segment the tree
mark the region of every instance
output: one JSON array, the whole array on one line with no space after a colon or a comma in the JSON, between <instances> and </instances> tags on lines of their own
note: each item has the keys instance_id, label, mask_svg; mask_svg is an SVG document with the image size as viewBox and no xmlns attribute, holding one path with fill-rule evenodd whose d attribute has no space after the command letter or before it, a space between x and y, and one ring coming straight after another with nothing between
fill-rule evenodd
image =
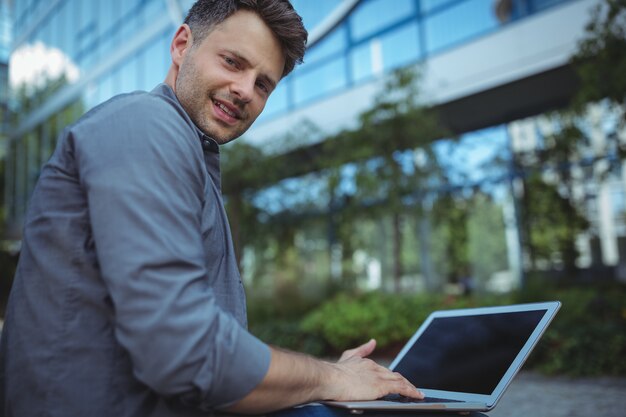
<instances>
[{"instance_id":1,"label":"tree","mask_svg":"<svg viewBox=\"0 0 626 417\"><path fill-rule=\"evenodd\" d=\"M403 271L403 254L402 220L407 211L406 199L439 174L435 153L431 148L433 140L444 135L434 111L419 102L418 73L410 69L403 69L392 74L375 99L372 107L360 115L360 124L356 129L341 131L319 143L277 155L265 155L259 150L244 143L227 147L223 156L223 187L239 257L245 243L242 236L248 236L259 227L259 218L264 216L266 224L272 224L272 233L297 227L310 215L327 218L329 250L342 255L342 279L346 287L353 287L355 283L351 263L361 235L355 232L360 218L389 218L392 226L393 258L393 274L397 290ZM326 182L326 196L300 190L300 194L308 194L295 204L288 190L280 188L291 179L297 180L306 188L307 182ZM290 201L281 211L269 213L251 201L271 189L279 200L283 198ZM318 128L305 123L297 134L296 140L301 141L302 137L321 136ZM348 167L354 173L352 190L346 190L345 172ZM414 156L414 148L419 148L423 157L419 163ZM294 239L295 233L279 233L287 239ZM323 201L327 204L325 212L321 211ZM242 228L246 228L245 233L238 233ZM284 138L285 143L294 139ZM288 246L294 242L282 242Z\"/></svg>"},{"instance_id":2,"label":"tree","mask_svg":"<svg viewBox=\"0 0 626 417\"><path fill-rule=\"evenodd\" d=\"M413 68L403 68L392 73L384 86L376 96L372 107L361 114L359 118L360 123L357 129L340 133L341 141L329 141L325 143L329 155L335 154L337 158L344 159L343 154L351 153L356 170L354 194L348 199L344 196L334 196L335 200L339 199L348 200L351 206L369 210L371 215L381 216L385 212L389 217L392 229L391 237L392 247L392 273L395 291L400 291L400 282L404 272L402 257L403 250L402 223L407 209L405 200L436 177L443 178L432 144L434 139L442 137L445 133L434 110L420 102L419 85L419 73ZM423 156L422 162L418 162L414 156L415 149L419 149ZM419 211L419 207L411 209Z\"/></svg>"},{"instance_id":3,"label":"tree","mask_svg":"<svg viewBox=\"0 0 626 417\"><path fill-rule=\"evenodd\" d=\"M526 210L526 220L529 224L529 231L527 245L531 247L535 264L539 260L543 261L552 266L561 266L567 271L573 271L576 267L575 262L579 254L576 245L576 237L589 227L589 223L573 204L570 199L561 195L554 185L548 184L536 174L528 179L530 193L527 198L528 202Z\"/></svg>"},{"instance_id":4,"label":"tree","mask_svg":"<svg viewBox=\"0 0 626 417\"><path fill-rule=\"evenodd\" d=\"M626 106L626 46L626 0L604 0L593 9L591 20L586 27L585 36L579 43L577 52L573 56L572 61L580 77L581 87L577 94L575 102L576 108L580 110L589 103L606 99L623 108ZM622 122L626 116L622 114Z\"/></svg>"},{"instance_id":5,"label":"tree","mask_svg":"<svg viewBox=\"0 0 626 417\"><path fill-rule=\"evenodd\" d=\"M582 203L576 196L575 189L582 181L594 181L601 184L610 173L614 163L622 160L626 154L626 145L617 132L626 127L626 16L626 0L603 0L593 10L584 35L571 59L571 63L579 77L580 84L570 106L546 116L550 126L557 126L550 132L544 132L542 145L532 151L520 152L513 156L513 163L523 184L523 197L521 203L521 225L523 245L531 266L536 268L539 261L562 263L566 269L574 269L577 255L575 240L577 235L589 229L589 223L583 216ZM619 121L609 133L606 123L590 120L590 110L601 108L605 115L612 111L619 115ZM605 140L602 148L593 143L594 130ZM576 170L586 172L584 177L574 175ZM544 181L547 176L553 178L548 182Z\"/></svg>"}]
</instances>

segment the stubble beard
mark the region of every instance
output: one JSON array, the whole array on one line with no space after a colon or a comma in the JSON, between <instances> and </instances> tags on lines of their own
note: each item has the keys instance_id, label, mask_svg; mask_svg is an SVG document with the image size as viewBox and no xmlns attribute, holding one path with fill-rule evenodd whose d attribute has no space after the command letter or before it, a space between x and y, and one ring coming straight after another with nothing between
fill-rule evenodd
<instances>
[{"instance_id":1,"label":"stubble beard","mask_svg":"<svg viewBox=\"0 0 626 417\"><path fill-rule=\"evenodd\" d=\"M196 69L191 60L186 62L186 65L181 67L176 80L176 94L178 99L185 111L193 122L201 131L219 144L225 144L239 137L246 131L249 126L245 126L242 128L234 128L229 131L229 134L223 135L218 134L218 129L212 124L217 123L210 120L210 112L212 111L213 101L215 94L210 91L206 91L201 87L197 85L200 78Z\"/></svg>"}]
</instances>

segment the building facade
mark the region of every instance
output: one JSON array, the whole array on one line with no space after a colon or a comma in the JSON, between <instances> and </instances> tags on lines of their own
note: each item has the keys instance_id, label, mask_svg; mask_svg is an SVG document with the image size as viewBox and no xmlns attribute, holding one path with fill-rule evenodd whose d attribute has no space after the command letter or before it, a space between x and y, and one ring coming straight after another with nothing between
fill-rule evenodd
<instances>
[{"instance_id":1,"label":"building facade","mask_svg":"<svg viewBox=\"0 0 626 417\"><path fill-rule=\"evenodd\" d=\"M566 104L575 91L576 79L568 62L583 32L595 0L386 0L292 0L295 7L302 15L310 34L309 49L304 64L283 80L268 102L265 112L241 140L276 153L307 146L327 135L354 125L360 112L369 107L390 71L411 65L421 69L424 101L435 106L454 134L464 136L467 142L519 144L542 138L540 114ZM169 42L192 0L21 0L11 5L12 27L21 29L12 34L10 69L10 107L14 120L6 130L4 182L5 238L19 241L25 211L40 168L50 155L60 130L87 110L118 93L151 89L163 80L169 66ZM619 264L617 228L611 226L624 199L620 173L618 183L596 199L596 222L605 263ZM277 140L306 120L323 128L323 135L287 143ZM510 245L509 266L515 271L522 267L513 226L506 237Z\"/></svg>"},{"instance_id":2,"label":"building facade","mask_svg":"<svg viewBox=\"0 0 626 417\"><path fill-rule=\"evenodd\" d=\"M10 15L10 4L8 0L2 0L0 3L0 135L6 132L8 119L7 115L8 113L9 86L8 81L8 67L11 43L11 32L12 34Z\"/></svg>"}]
</instances>

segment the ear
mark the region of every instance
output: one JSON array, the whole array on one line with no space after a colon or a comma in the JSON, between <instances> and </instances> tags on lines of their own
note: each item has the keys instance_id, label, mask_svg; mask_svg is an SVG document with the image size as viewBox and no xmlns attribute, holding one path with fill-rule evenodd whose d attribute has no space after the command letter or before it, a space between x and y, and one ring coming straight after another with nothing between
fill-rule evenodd
<instances>
[{"instance_id":1,"label":"ear","mask_svg":"<svg viewBox=\"0 0 626 417\"><path fill-rule=\"evenodd\" d=\"M181 64L186 53L191 46L193 42L192 34L190 27L186 24L182 24L178 29L171 43L170 50L172 62L176 67L180 67Z\"/></svg>"}]
</instances>

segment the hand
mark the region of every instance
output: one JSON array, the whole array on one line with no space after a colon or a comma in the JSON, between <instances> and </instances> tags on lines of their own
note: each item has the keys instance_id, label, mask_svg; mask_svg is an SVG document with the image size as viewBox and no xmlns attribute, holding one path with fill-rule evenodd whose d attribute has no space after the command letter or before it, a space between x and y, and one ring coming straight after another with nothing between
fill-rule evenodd
<instances>
[{"instance_id":1,"label":"hand","mask_svg":"<svg viewBox=\"0 0 626 417\"><path fill-rule=\"evenodd\" d=\"M372 339L359 347L344 351L335 367L335 374L328 387L328 399L344 401L359 400L373 400L389 394L400 394L412 398L421 399L425 396L412 384L398 373L381 366L366 357L372 353L376 346L376 340Z\"/></svg>"},{"instance_id":2,"label":"hand","mask_svg":"<svg viewBox=\"0 0 626 417\"><path fill-rule=\"evenodd\" d=\"M269 369L263 381L242 399L227 408L226 411L240 414L244 413L257 414L273 411L313 401L328 400L373 400L388 394L395 393L418 399L423 398L423 394L399 374L389 370L364 357L372 353L376 344L373 339L363 345L345 352L336 364L316 359L310 356L287 351L271 346L272 358Z\"/></svg>"}]
</instances>

